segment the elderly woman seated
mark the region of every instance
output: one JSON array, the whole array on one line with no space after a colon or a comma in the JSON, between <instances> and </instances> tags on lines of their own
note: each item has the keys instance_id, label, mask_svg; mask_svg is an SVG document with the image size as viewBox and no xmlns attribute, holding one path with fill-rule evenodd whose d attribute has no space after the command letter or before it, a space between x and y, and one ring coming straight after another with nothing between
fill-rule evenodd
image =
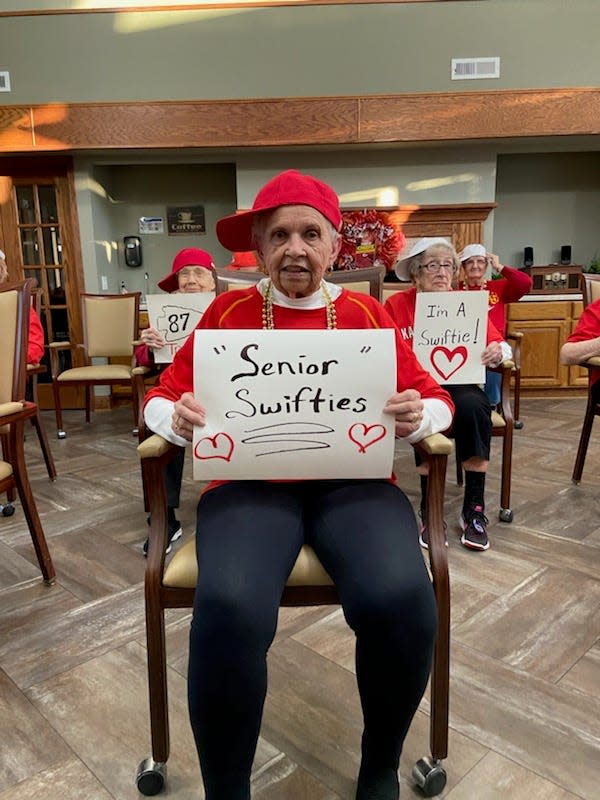
<instances>
[{"instance_id":1,"label":"elderly woman seated","mask_svg":"<svg viewBox=\"0 0 600 800\"><path fill-rule=\"evenodd\" d=\"M356 671L364 718L361 763L355 800L398 800L398 765L403 742L428 680L436 625L436 609L431 585L419 550L417 524L408 500L391 476L381 480L253 480L220 482L205 489L198 504L196 548L201 569L191 626L188 682L189 706L207 800L249 800L251 769L258 738L267 685L266 655L276 631L279 601L287 578L304 543L309 541L337 587L345 617L356 636ZM258 250L267 277L251 287L218 295L199 322L200 329L322 329L324 354L331 329L393 328L397 353L397 384L383 411L394 419L396 435L414 441L451 425L453 405L448 394L424 371L380 304L369 296L357 294L325 281L340 249L341 214L336 193L321 181L291 170L274 177L258 192L252 210L224 218L216 224L220 243L232 252ZM190 336L145 402L145 419L150 428L182 446L192 440L193 426L205 426L207 412L192 395L193 342Z\"/></svg>"},{"instance_id":2,"label":"elderly woman seated","mask_svg":"<svg viewBox=\"0 0 600 800\"><path fill-rule=\"evenodd\" d=\"M453 425L449 435L455 439L458 457L465 472L465 487L462 511L459 518L459 524L462 531L461 542L467 548L480 551L489 549L484 495L486 475L489 463L492 428L490 403L484 391L478 385L449 385L445 387L455 403L455 413ZM402 280L412 280L414 288L397 292L386 301L385 307L398 326L404 339L412 342L417 292L440 292L451 291L459 269L459 261L456 251L450 242L440 237L425 237L416 242L406 257L396 263L396 274ZM510 347L492 323L488 321L487 345L482 354L482 363L488 367L496 367L512 354ZM421 546L428 547L427 524L425 513L425 501L427 489L427 465L421 462L417 467L421 477L421 515L422 523L420 536Z\"/></svg>"}]
</instances>

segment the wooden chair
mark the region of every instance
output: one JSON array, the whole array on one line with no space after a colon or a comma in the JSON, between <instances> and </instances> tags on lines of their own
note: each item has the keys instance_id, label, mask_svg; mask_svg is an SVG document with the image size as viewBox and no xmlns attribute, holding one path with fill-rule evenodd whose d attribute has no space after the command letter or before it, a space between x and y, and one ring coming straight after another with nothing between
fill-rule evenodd
<instances>
[{"instance_id":1,"label":"wooden chair","mask_svg":"<svg viewBox=\"0 0 600 800\"><path fill-rule=\"evenodd\" d=\"M0 431L8 436L8 451L0 462L0 493L16 489L19 495L38 561L45 583L52 584L55 579L55 572L27 474L24 451L24 426L26 420L31 420L37 414L37 405L25 400L26 366L30 300L35 281L30 279L22 282L0 286L0 336L4 345L3 357L0 364Z\"/></svg>"},{"instance_id":2,"label":"wooden chair","mask_svg":"<svg viewBox=\"0 0 600 800\"><path fill-rule=\"evenodd\" d=\"M81 386L85 387L86 411L86 422L90 423L92 404L92 387L96 385L126 385L131 387L135 434L137 432L138 398L133 371L142 372L148 368L134 366L133 351L138 332L138 325L140 292L126 294L110 295L81 293L81 315L83 327L83 343L58 342L50 343L53 392L55 404L57 435L60 440L67 436L63 428L60 388L67 386ZM66 349L83 354L84 365L62 370L59 359L59 352ZM113 358L130 358L130 364L108 363L101 365L91 365L94 358L108 359Z\"/></svg>"},{"instance_id":3,"label":"wooden chair","mask_svg":"<svg viewBox=\"0 0 600 800\"><path fill-rule=\"evenodd\" d=\"M47 369L45 365L41 364L27 364L27 371L28 393L32 401L37 406L37 411L31 422L36 431L49 477L53 482L57 476L55 463L50 448L45 426L39 409L37 385L38 381L38 375L45 373ZM32 294L32 304L40 319L42 314L42 289L36 289Z\"/></svg>"},{"instance_id":4,"label":"wooden chair","mask_svg":"<svg viewBox=\"0 0 600 800\"><path fill-rule=\"evenodd\" d=\"M384 267L369 267L353 270L337 270L327 273L325 280L331 283L339 284L352 291L369 294L380 302L382 302L383 281L385 275L385 271Z\"/></svg>"},{"instance_id":5,"label":"wooden chair","mask_svg":"<svg viewBox=\"0 0 600 800\"><path fill-rule=\"evenodd\" d=\"M594 401L591 380L592 370L600 368L600 356L596 356L578 364L589 370L588 387L588 394L585 414L580 436L577 453L572 476L572 482L576 484L580 483L587 453L588 446L595 416L600 416L600 403ZM581 280L582 295L584 308L593 302L600 299L600 274L581 273Z\"/></svg>"},{"instance_id":6,"label":"wooden chair","mask_svg":"<svg viewBox=\"0 0 600 800\"><path fill-rule=\"evenodd\" d=\"M162 790L166 780L166 765L169 755L169 737L165 624L165 610L171 608L191 608L198 576L194 536L180 546L165 566L165 553L167 542L167 502L163 476L165 464L175 455L178 448L157 435L151 435L138 446L144 486L151 520L145 578L145 598L149 695L152 755L139 764L136 780L138 790L145 795L153 795ZM446 774L440 762L447 757L450 612L450 597L448 567L448 549L445 544L443 516L443 501L447 458L453 444L440 433L425 439L419 446L430 467L428 486L427 513L429 536L429 559L438 612L438 628L431 682L430 756L419 760L413 769L413 776L428 797L441 792L446 782ZM311 548L305 544L301 551L287 583L281 602L281 606L304 606L338 604L336 589Z\"/></svg>"},{"instance_id":7,"label":"wooden chair","mask_svg":"<svg viewBox=\"0 0 600 800\"><path fill-rule=\"evenodd\" d=\"M521 380L521 345L524 334L520 331L514 331L506 334L505 338L511 345L513 352L513 359L514 367L512 373L513 404L514 428L518 430L523 428L524 424L520 417L520 402Z\"/></svg>"},{"instance_id":8,"label":"wooden chair","mask_svg":"<svg viewBox=\"0 0 600 800\"><path fill-rule=\"evenodd\" d=\"M385 271L383 267L373 267L354 270L335 270L326 274L325 278L327 282L345 286L349 290L371 295L381 302L383 281ZM216 295L231 289L245 288L258 282L265 277L265 273L258 271L237 271L217 268Z\"/></svg>"},{"instance_id":9,"label":"wooden chair","mask_svg":"<svg viewBox=\"0 0 600 800\"><path fill-rule=\"evenodd\" d=\"M512 466L513 436L514 420L511 401L511 379L514 372L515 366L513 361L504 361L502 365L494 370L500 372L502 376L501 391L501 401L500 408L492 413L492 437L502 437L501 482L499 520L508 523L513 521L514 515L510 505ZM456 466L457 485L463 486L463 474L462 467L457 455Z\"/></svg>"},{"instance_id":10,"label":"wooden chair","mask_svg":"<svg viewBox=\"0 0 600 800\"><path fill-rule=\"evenodd\" d=\"M266 277L265 273L257 270L231 270L224 268L216 268L216 273L215 290L217 295L225 291L232 289L243 289L255 284Z\"/></svg>"}]
</instances>

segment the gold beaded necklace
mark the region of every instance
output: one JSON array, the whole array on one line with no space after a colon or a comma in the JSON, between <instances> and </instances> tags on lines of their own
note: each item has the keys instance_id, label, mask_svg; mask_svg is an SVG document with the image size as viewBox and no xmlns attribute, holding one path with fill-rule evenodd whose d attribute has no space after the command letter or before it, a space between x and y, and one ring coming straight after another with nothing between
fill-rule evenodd
<instances>
[{"instance_id":1,"label":"gold beaded necklace","mask_svg":"<svg viewBox=\"0 0 600 800\"><path fill-rule=\"evenodd\" d=\"M265 288L262 307L262 328L266 330L275 330L273 314L272 281L270 279ZM320 289L324 297L326 306L327 330L336 329L337 325L336 310L334 304L324 281L320 283Z\"/></svg>"}]
</instances>

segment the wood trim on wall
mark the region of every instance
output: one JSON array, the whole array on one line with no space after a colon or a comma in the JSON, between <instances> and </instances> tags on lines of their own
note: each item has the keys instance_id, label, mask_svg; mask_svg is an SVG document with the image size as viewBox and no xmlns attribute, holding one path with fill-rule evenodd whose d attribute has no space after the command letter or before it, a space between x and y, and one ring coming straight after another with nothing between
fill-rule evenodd
<instances>
[{"instance_id":1,"label":"wood trim on wall","mask_svg":"<svg viewBox=\"0 0 600 800\"><path fill-rule=\"evenodd\" d=\"M74 151L90 149L275 146L344 144L359 145L374 143L479 140L524 137L561 136L600 134L600 88L575 88L571 89L509 90L318 98L289 98L216 101L176 101L93 103L73 103L27 106L0 106L0 152L15 153Z\"/></svg>"},{"instance_id":2,"label":"wood trim on wall","mask_svg":"<svg viewBox=\"0 0 600 800\"><path fill-rule=\"evenodd\" d=\"M58 8L0 11L0 17L38 16L55 15L114 13L122 14L127 13L168 12L210 10L224 8L251 8L270 7L307 6L367 4L386 4L452 2L457 0L248 0L244 1L236 0L221 0L213 3L208 0L204 2L172 3L165 0L164 4L147 5L142 2L134 6L113 5L109 7L103 6L90 6L83 8L67 8L57 3Z\"/></svg>"}]
</instances>

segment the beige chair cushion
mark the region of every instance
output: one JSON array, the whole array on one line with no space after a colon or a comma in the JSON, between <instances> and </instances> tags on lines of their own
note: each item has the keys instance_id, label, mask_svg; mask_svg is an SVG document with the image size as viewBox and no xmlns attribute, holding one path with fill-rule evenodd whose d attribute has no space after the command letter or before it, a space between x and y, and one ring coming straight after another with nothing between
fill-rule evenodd
<instances>
[{"instance_id":1,"label":"beige chair cushion","mask_svg":"<svg viewBox=\"0 0 600 800\"><path fill-rule=\"evenodd\" d=\"M594 301L600 299L600 281L590 281L589 285L591 292L591 300Z\"/></svg>"},{"instance_id":2,"label":"beige chair cushion","mask_svg":"<svg viewBox=\"0 0 600 800\"><path fill-rule=\"evenodd\" d=\"M126 365L114 364L106 364L108 365L88 366L69 369L59 374L58 381L74 381L101 380L109 382L112 380L130 380L132 371L131 367Z\"/></svg>"},{"instance_id":3,"label":"beige chair cushion","mask_svg":"<svg viewBox=\"0 0 600 800\"><path fill-rule=\"evenodd\" d=\"M195 588L198 577L198 572L195 548L195 538L193 537L179 547L166 567L163 578L163 586L175 588ZM294 567L287 581L288 586L310 585L317 586L333 585L331 579L320 563L313 549L306 544L301 550Z\"/></svg>"},{"instance_id":4,"label":"beige chair cushion","mask_svg":"<svg viewBox=\"0 0 600 800\"><path fill-rule=\"evenodd\" d=\"M0 480L3 480L11 476L14 473L10 464L4 461L0 461Z\"/></svg>"},{"instance_id":5,"label":"beige chair cushion","mask_svg":"<svg viewBox=\"0 0 600 800\"><path fill-rule=\"evenodd\" d=\"M506 427L505 421L501 414L493 410L491 415L492 421L492 428L502 428Z\"/></svg>"}]
</instances>

